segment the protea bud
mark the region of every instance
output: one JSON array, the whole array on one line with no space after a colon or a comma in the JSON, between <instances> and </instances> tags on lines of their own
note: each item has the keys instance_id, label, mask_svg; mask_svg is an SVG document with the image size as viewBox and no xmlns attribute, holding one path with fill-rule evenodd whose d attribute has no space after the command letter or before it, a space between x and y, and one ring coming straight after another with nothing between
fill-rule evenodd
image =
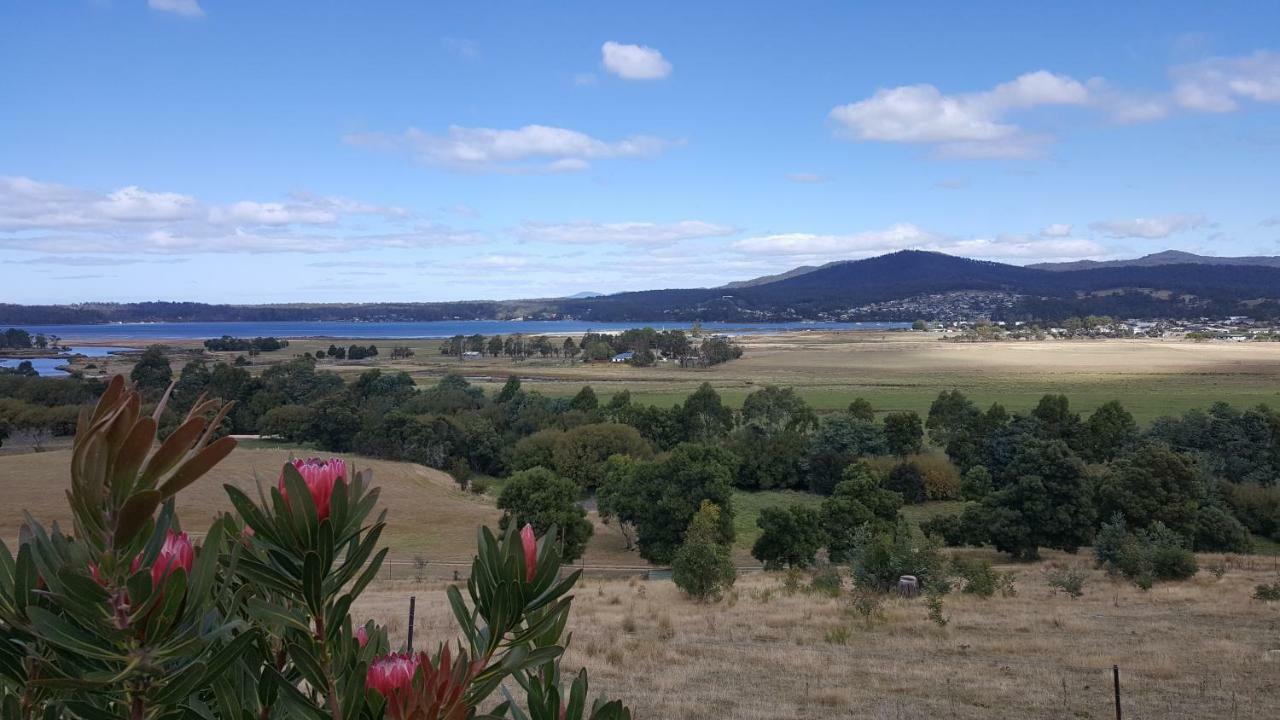
<instances>
[{"instance_id":1,"label":"protea bud","mask_svg":"<svg viewBox=\"0 0 1280 720\"><path fill-rule=\"evenodd\" d=\"M152 587L158 586L173 573L179 567L189 574L194 563L194 548L185 532L176 533L167 529L164 543L158 556L151 567ZM140 554L133 561L131 571L135 572L141 564L143 558Z\"/></svg>"},{"instance_id":2,"label":"protea bud","mask_svg":"<svg viewBox=\"0 0 1280 720\"><path fill-rule=\"evenodd\" d=\"M392 720L465 720L473 715L475 709L465 700L465 694L475 677L484 668L484 663L479 661L471 662L464 651L454 658L447 644L441 650L435 663L426 652L413 656L406 654L392 654L376 660L370 665L365 686L379 693L387 700L386 716Z\"/></svg>"},{"instance_id":3,"label":"protea bud","mask_svg":"<svg viewBox=\"0 0 1280 720\"><path fill-rule=\"evenodd\" d=\"M536 574L537 567L537 541L531 524L526 523L520 532L520 537L523 548L526 574L526 582L532 582Z\"/></svg>"},{"instance_id":4,"label":"protea bud","mask_svg":"<svg viewBox=\"0 0 1280 720\"><path fill-rule=\"evenodd\" d=\"M318 519L322 521L330 515L330 503L334 487L337 481L347 479L345 460L335 458L325 460L318 458L311 458L306 460L295 459L291 463L301 476L309 491L317 511ZM278 481L279 490L287 502L288 498L283 470Z\"/></svg>"},{"instance_id":5,"label":"protea bud","mask_svg":"<svg viewBox=\"0 0 1280 720\"><path fill-rule=\"evenodd\" d=\"M368 634L364 626L357 628L355 635L358 645L361 649L366 646L368 642Z\"/></svg>"},{"instance_id":6,"label":"protea bud","mask_svg":"<svg viewBox=\"0 0 1280 720\"><path fill-rule=\"evenodd\" d=\"M376 691L387 700L387 715L394 720L404 720L413 705L413 682L419 666L421 655L401 654L392 654L373 660L368 669L366 679L366 688Z\"/></svg>"}]
</instances>

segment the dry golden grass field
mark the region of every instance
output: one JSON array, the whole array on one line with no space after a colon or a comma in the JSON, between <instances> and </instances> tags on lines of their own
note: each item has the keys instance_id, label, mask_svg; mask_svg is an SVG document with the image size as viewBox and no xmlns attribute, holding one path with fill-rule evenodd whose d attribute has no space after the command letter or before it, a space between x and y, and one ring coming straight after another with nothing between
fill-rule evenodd
<instances>
[{"instance_id":1,"label":"dry golden grass field","mask_svg":"<svg viewBox=\"0 0 1280 720\"><path fill-rule=\"evenodd\" d=\"M577 588L570 625L572 640L565 668L587 667L595 693L626 699L639 718L772 720L784 718L882 718L886 720L954 718L1113 718L1111 665L1120 665L1125 718L1268 719L1280 718L1280 603L1265 604L1248 599L1254 584L1275 579L1270 558L1233 565L1220 580L1204 571L1191 581L1158 585L1147 593L1090 569L1083 596L1076 600L1050 592L1042 574L1047 564L1015 566L1017 597L982 599L953 592L944 599L945 628L929 621L924 600L885 599L877 616L867 620L853 609L849 589L839 598L786 590L781 573L745 575L723 601L706 605L686 599L669 581L582 580ZM456 635L441 583L383 582L365 595L352 613L387 624L395 644L404 640L408 595L417 595L416 646L431 647ZM1058 562L1088 565L1084 558L1055 557Z\"/></svg>"},{"instance_id":2,"label":"dry golden grass field","mask_svg":"<svg viewBox=\"0 0 1280 720\"><path fill-rule=\"evenodd\" d=\"M553 358L514 362L508 358L459 360L439 355L440 340L360 340L360 344L377 343L385 354L373 361L323 362L324 369L353 374L371 367L409 371L419 383L431 383L447 372L459 373L492 390L513 374L522 378L526 386L551 395L569 395L588 382L604 397L627 388L636 400L666 404L677 402L705 380L717 388L729 403L738 405L748 393L764 384L793 385L816 409L843 409L854 397L867 397L880 412L908 409L923 412L940 390L960 388L980 403L1002 402L1012 409L1029 409L1044 393L1066 393L1079 411L1088 411L1112 399L1120 399L1141 422L1224 399L1238 405L1280 402L1280 343L1198 343L1181 340L1086 340L966 344L941 342L937 333L877 332L795 332L741 337L745 352L742 359L706 369L683 369L664 363L648 369L623 365L571 363ZM255 357L256 368L329 347L330 340L293 340L287 349ZM384 357L393 343L413 346L416 356L396 362ZM129 362L117 359L104 366L113 371L128 371ZM194 349L199 344L188 341L175 344ZM232 360L235 354L220 353L219 359Z\"/></svg>"}]
</instances>

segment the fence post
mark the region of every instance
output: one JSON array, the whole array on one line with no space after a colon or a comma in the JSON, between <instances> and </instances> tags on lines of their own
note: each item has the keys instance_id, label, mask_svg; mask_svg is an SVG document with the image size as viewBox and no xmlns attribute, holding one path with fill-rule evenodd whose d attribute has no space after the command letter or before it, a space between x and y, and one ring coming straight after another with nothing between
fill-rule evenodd
<instances>
[{"instance_id":1,"label":"fence post","mask_svg":"<svg viewBox=\"0 0 1280 720\"><path fill-rule=\"evenodd\" d=\"M408 653L413 653L413 640L414 624L416 600L416 596L410 596L408 627L407 644L407 649Z\"/></svg>"},{"instance_id":2,"label":"fence post","mask_svg":"<svg viewBox=\"0 0 1280 720\"><path fill-rule=\"evenodd\" d=\"M1122 720L1121 692L1120 689L1120 678L1118 665L1113 665L1113 681L1114 691L1115 713L1116 720Z\"/></svg>"}]
</instances>

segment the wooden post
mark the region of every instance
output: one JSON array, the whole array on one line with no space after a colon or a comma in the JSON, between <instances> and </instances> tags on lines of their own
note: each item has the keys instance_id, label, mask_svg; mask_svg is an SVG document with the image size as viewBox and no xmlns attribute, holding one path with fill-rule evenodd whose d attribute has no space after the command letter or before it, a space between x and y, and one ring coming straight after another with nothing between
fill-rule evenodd
<instances>
[{"instance_id":1,"label":"wooden post","mask_svg":"<svg viewBox=\"0 0 1280 720\"><path fill-rule=\"evenodd\" d=\"M1113 665L1113 678L1114 692L1115 714L1116 720L1122 720L1121 694L1120 687L1120 678L1118 665Z\"/></svg>"},{"instance_id":2,"label":"wooden post","mask_svg":"<svg viewBox=\"0 0 1280 720\"><path fill-rule=\"evenodd\" d=\"M407 646L407 651L412 654L413 651L413 638L416 600L416 596L411 596L410 598L408 623Z\"/></svg>"}]
</instances>

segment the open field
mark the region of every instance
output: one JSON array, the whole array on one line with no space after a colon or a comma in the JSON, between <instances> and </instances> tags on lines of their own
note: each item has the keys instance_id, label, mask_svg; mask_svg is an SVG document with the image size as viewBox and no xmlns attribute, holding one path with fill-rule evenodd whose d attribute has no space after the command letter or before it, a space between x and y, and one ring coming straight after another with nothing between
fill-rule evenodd
<instances>
[{"instance_id":1,"label":"open field","mask_svg":"<svg viewBox=\"0 0 1280 720\"><path fill-rule=\"evenodd\" d=\"M1276 578L1270 561L1243 561L1218 580L1205 571L1188 582L1159 585L1147 593L1091 570L1081 599L1052 594L1042 576L1047 564L1008 567L1016 574L1017 597L984 600L954 592L944 599L945 628L929 622L923 600L885 599L880 617L869 622L852 611L848 592L841 598L785 591L780 573L741 576L736 588L719 604L700 604L687 599L668 581L583 580L576 592L566 669L589 668L593 694L624 698L642 718L774 720L780 718L1113 718L1110 666L1121 666L1125 718L1275 718L1280 710L1280 604L1249 600L1253 585ZM352 613L387 624L394 643L404 640L408 595L417 595L416 645L430 647L455 635L441 583L385 582L367 592ZM1083 558L1054 557L1057 561L1085 565Z\"/></svg>"},{"instance_id":2,"label":"open field","mask_svg":"<svg viewBox=\"0 0 1280 720\"><path fill-rule=\"evenodd\" d=\"M637 401L662 404L677 403L703 381L713 384L729 404L739 405L747 394L765 384L792 386L817 410L840 410L856 397L867 397L879 411L910 410L924 412L940 390L960 388L982 405L998 401L1013 409L1028 409L1045 393L1067 393L1077 410L1088 411L1112 399L1120 399L1141 423L1221 400L1244 406L1265 402L1280 403L1280 343L1197 343L1179 340L1088 340L967 344L941 342L935 333L873 332L798 332L739 338L746 351L742 359L705 369L684 369L663 363L648 369L621 365L572 363L559 359L533 359L517 363L507 358L459 360L439 355L439 340L382 341L360 340L361 344L377 343L385 354L374 361L324 362L323 368L352 375L371 367L409 371L419 383L428 384L447 372L459 373L491 391L512 375L520 376L527 387L554 396L571 395L587 382L604 398L626 388ZM287 349L257 356L255 369L305 352L326 349L331 340L293 340ZM415 347L415 357L394 362L384 357L394 343ZM113 371L128 370L128 360L114 359L106 366ZM235 353L218 353L220 359L232 360Z\"/></svg>"}]
</instances>

